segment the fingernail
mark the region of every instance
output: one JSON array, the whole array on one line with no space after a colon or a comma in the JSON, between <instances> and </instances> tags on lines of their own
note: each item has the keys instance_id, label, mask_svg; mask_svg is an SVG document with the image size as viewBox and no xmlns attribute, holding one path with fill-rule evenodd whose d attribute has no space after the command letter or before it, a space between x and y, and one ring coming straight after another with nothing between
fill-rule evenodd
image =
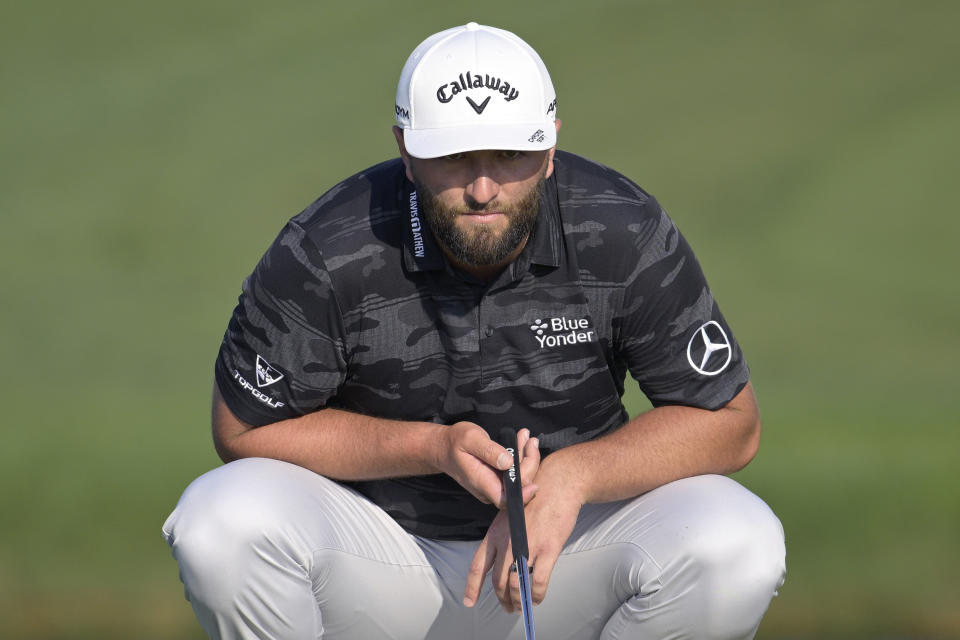
<instances>
[{"instance_id":1,"label":"fingernail","mask_svg":"<svg viewBox=\"0 0 960 640\"><path fill-rule=\"evenodd\" d=\"M537 448L539 448L540 443L538 438L535 437L530 440L535 444L533 445Z\"/></svg>"},{"instance_id":2,"label":"fingernail","mask_svg":"<svg viewBox=\"0 0 960 640\"><path fill-rule=\"evenodd\" d=\"M463 602L464 606L468 607L469 608L473 606L475 604L473 599L472 599L468 597L464 597Z\"/></svg>"},{"instance_id":3,"label":"fingernail","mask_svg":"<svg viewBox=\"0 0 960 640\"><path fill-rule=\"evenodd\" d=\"M506 469L510 467L512 463L513 459L512 455L506 452L500 454L497 461L497 465L499 468Z\"/></svg>"}]
</instances>

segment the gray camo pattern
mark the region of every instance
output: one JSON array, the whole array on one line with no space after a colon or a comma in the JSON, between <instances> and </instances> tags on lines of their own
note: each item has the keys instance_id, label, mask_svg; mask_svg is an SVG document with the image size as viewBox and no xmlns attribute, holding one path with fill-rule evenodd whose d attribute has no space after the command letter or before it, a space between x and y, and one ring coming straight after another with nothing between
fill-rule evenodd
<instances>
[{"instance_id":1,"label":"gray camo pattern","mask_svg":"<svg viewBox=\"0 0 960 640\"><path fill-rule=\"evenodd\" d=\"M398 159L382 163L337 185L286 225L247 280L227 330L216 366L216 379L227 403L239 418L256 427L332 406L373 416L448 424L471 420L496 435L501 427L528 428L540 438L543 454L613 431L629 419L621 401L628 372L655 405L678 404L717 410L729 401L748 382L747 364L716 304L690 247L655 199L622 175L578 156L558 151L534 233L522 256L493 283L478 283L448 267L426 227L409 207L412 188ZM482 537L496 511L478 502L448 477L439 475L350 483L382 507L408 531L433 538L470 539ZM730 359L717 375L705 375L692 368L686 351L700 328L712 320L728 335L730 347L709 357ZM258 387L257 356L284 375L279 381ZM724 361L710 360L706 369L718 369Z\"/></svg>"}]
</instances>

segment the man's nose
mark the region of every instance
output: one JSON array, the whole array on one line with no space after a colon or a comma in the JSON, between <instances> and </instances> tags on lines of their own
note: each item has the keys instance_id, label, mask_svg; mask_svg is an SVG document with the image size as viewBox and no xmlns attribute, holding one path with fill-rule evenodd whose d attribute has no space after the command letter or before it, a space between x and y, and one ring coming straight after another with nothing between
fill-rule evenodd
<instances>
[{"instance_id":1,"label":"man's nose","mask_svg":"<svg viewBox=\"0 0 960 640\"><path fill-rule=\"evenodd\" d=\"M500 184L491 176L489 171L479 170L474 173L473 178L467 185L465 191L467 198L480 207L486 206L490 202L496 198L500 190Z\"/></svg>"}]
</instances>

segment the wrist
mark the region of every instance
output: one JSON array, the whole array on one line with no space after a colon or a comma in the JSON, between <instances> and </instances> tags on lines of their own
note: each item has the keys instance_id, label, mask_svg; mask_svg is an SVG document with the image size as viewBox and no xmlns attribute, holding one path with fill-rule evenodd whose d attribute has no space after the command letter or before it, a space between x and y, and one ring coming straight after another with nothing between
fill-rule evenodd
<instances>
[{"instance_id":1,"label":"wrist","mask_svg":"<svg viewBox=\"0 0 960 640\"><path fill-rule=\"evenodd\" d=\"M448 430L446 426L433 423L424 423L424 428L422 434L423 444L422 448L424 464L434 473L445 473L446 461L448 457L449 447L447 440Z\"/></svg>"},{"instance_id":2,"label":"wrist","mask_svg":"<svg viewBox=\"0 0 960 640\"><path fill-rule=\"evenodd\" d=\"M537 485L542 488L547 486L551 490L559 490L564 492L570 499L575 501L581 506L589 501L592 479L589 465L584 463L582 457L578 455L575 446L558 450L545 457L541 463L536 480Z\"/></svg>"}]
</instances>

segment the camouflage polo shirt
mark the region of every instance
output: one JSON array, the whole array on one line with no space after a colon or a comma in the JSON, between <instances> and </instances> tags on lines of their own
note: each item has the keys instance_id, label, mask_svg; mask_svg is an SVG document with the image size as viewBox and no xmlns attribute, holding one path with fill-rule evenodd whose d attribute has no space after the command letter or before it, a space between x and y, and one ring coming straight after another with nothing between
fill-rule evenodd
<instances>
[{"instance_id":1,"label":"camouflage polo shirt","mask_svg":"<svg viewBox=\"0 0 960 640\"><path fill-rule=\"evenodd\" d=\"M448 424L471 420L496 435L502 427L527 427L540 438L543 454L611 432L629 420L621 401L627 371L654 405L675 404L720 409L745 386L749 375L743 356L709 289L696 258L670 218L654 198L622 175L578 156L558 151L533 233L520 257L493 282L480 283L450 267L419 213L416 193L398 159L379 164L344 181L289 221L244 284L216 362L216 380L228 406L244 422L258 426L332 407L374 416ZM481 538L496 511L476 500L446 475L436 475L348 483L386 510L405 530L443 540Z\"/></svg>"}]
</instances>

